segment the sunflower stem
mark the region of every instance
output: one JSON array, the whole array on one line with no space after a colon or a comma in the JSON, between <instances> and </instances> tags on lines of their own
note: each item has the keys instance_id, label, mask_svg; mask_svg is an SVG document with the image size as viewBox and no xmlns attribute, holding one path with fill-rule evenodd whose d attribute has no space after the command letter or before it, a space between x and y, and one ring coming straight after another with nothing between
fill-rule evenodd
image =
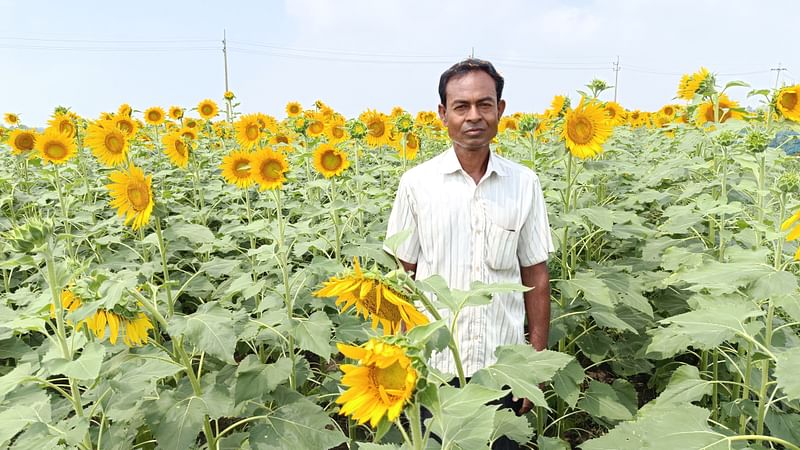
<instances>
[{"instance_id":1,"label":"sunflower stem","mask_svg":"<svg viewBox=\"0 0 800 450\"><path fill-rule=\"evenodd\" d=\"M179 337L174 343L174 352L178 358L178 362L182 364L192 387L195 396L199 398L203 397L202 387L194 371L191 360L188 356L183 348L182 340ZM204 414L204 432L209 450L217 450L217 445L216 438L213 432L209 418L207 414Z\"/></svg>"},{"instance_id":2,"label":"sunflower stem","mask_svg":"<svg viewBox=\"0 0 800 450\"><path fill-rule=\"evenodd\" d=\"M770 383L769 376L769 372L771 363L771 359L764 359L761 364L761 385L759 391L758 407L756 427L756 433L760 435L764 434L764 424L766 416L768 399L767 396L767 389ZM773 321L775 309L774 302L769 298L768 304L764 345L770 347L773 333Z\"/></svg>"},{"instance_id":3,"label":"sunflower stem","mask_svg":"<svg viewBox=\"0 0 800 450\"><path fill-rule=\"evenodd\" d=\"M341 262L341 234L335 202L336 198L336 179L335 176L331 178L329 186L330 212L333 224L335 237L334 255L337 263Z\"/></svg>"},{"instance_id":4,"label":"sunflower stem","mask_svg":"<svg viewBox=\"0 0 800 450\"><path fill-rule=\"evenodd\" d=\"M423 439L421 425L421 418L419 402L415 400L412 404L410 409L407 412L408 417L411 429L411 436L413 443L413 448L416 450L420 450L424 448L423 443Z\"/></svg>"},{"instance_id":5,"label":"sunflower stem","mask_svg":"<svg viewBox=\"0 0 800 450\"><path fill-rule=\"evenodd\" d=\"M44 253L46 264L47 280L51 296L51 301L56 311L56 333L58 342L62 352L63 357L70 363L73 358L73 354L67 343L63 313L64 315L64 309L60 299L60 288L56 271L55 263L55 259L53 255L52 241L48 239ZM74 378L69 377L69 382L71 394L71 401L77 417L84 418L84 412L80 392ZM83 438L83 445L90 450L92 446L88 431Z\"/></svg>"},{"instance_id":6,"label":"sunflower stem","mask_svg":"<svg viewBox=\"0 0 800 450\"><path fill-rule=\"evenodd\" d=\"M166 289L167 294L168 314L170 318L174 315L174 303L172 295L171 285L167 261L167 257L166 246L163 237L160 217L156 217L156 233L161 257L163 277L163 285Z\"/></svg>"},{"instance_id":7,"label":"sunflower stem","mask_svg":"<svg viewBox=\"0 0 800 450\"><path fill-rule=\"evenodd\" d=\"M466 386L466 379L464 372L459 350L454 333L451 332L448 347L451 351L455 364L458 378L461 386ZM413 291L413 296L422 303L425 308L435 320L442 320L442 316L426 296L417 289L409 279L410 285Z\"/></svg>"},{"instance_id":8,"label":"sunflower stem","mask_svg":"<svg viewBox=\"0 0 800 450\"><path fill-rule=\"evenodd\" d=\"M61 185L59 168L57 164L54 164L54 177L59 199L64 224L67 252L74 259L74 255L72 252L71 229L68 214L68 210L64 196L63 190Z\"/></svg>"},{"instance_id":9,"label":"sunflower stem","mask_svg":"<svg viewBox=\"0 0 800 450\"><path fill-rule=\"evenodd\" d=\"M278 234L279 263L281 270L284 289L284 301L287 312L289 323L293 323L293 302L289 280L288 254L289 250L285 245L285 220L282 209L281 193L279 189L272 190L276 205L276 212L278 224ZM288 350L290 359L292 363L292 368L289 379L291 388L296 390L296 375L295 366L296 360L294 336L293 333L288 333Z\"/></svg>"}]
</instances>

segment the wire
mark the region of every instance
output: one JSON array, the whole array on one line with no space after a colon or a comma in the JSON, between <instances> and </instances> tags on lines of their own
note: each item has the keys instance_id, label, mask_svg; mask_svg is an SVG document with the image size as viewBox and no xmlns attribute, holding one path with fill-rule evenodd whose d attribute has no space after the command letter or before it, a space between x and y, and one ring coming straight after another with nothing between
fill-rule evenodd
<instances>
[{"instance_id":1,"label":"wire","mask_svg":"<svg viewBox=\"0 0 800 450\"><path fill-rule=\"evenodd\" d=\"M84 52L93 53L98 52L145 53L160 53L180 51L207 51L211 50L218 51L222 49L219 47L140 47L136 48L132 47L87 47L65 46L48 46L26 45L8 45L0 44L0 49L19 50L67 51Z\"/></svg>"},{"instance_id":2,"label":"wire","mask_svg":"<svg viewBox=\"0 0 800 450\"><path fill-rule=\"evenodd\" d=\"M96 43L100 43L104 44L108 43L121 44L142 44L140 43L155 44L185 43L192 42L219 42L218 40L204 39L182 39L160 40L101 40L79 39L53 39L35 38L13 37L0 37L0 40L23 41L46 42L53 42Z\"/></svg>"}]
</instances>

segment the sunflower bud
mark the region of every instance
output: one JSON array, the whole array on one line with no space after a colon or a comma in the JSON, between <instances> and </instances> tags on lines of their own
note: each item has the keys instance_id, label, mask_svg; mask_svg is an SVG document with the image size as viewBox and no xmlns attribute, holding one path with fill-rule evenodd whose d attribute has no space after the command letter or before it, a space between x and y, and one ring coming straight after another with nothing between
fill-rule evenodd
<instances>
[{"instance_id":1,"label":"sunflower bud","mask_svg":"<svg viewBox=\"0 0 800 450\"><path fill-rule=\"evenodd\" d=\"M772 136L765 130L753 129L745 136L744 143L748 151L755 153L759 153L765 150L772 139Z\"/></svg>"},{"instance_id":2,"label":"sunflower bud","mask_svg":"<svg viewBox=\"0 0 800 450\"><path fill-rule=\"evenodd\" d=\"M296 116L291 119L291 127L295 132L303 134L308 126L308 120L303 116Z\"/></svg>"},{"instance_id":3,"label":"sunflower bud","mask_svg":"<svg viewBox=\"0 0 800 450\"><path fill-rule=\"evenodd\" d=\"M716 136L715 140L717 144L724 147L728 147L734 144L738 139L738 135L735 133L727 130L722 132Z\"/></svg>"},{"instance_id":4,"label":"sunflower bud","mask_svg":"<svg viewBox=\"0 0 800 450\"><path fill-rule=\"evenodd\" d=\"M519 122L519 127L520 131L527 133L533 132L537 128L539 124L539 119L532 115L524 115Z\"/></svg>"},{"instance_id":5,"label":"sunflower bud","mask_svg":"<svg viewBox=\"0 0 800 450\"><path fill-rule=\"evenodd\" d=\"M368 130L365 124L359 120L355 119L348 122L347 126L349 134L354 138L358 139L362 139L367 135Z\"/></svg>"},{"instance_id":6,"label":"sunflower bud","mask_svg":"<svg viewBox=\"0 0 800 450\"><path fill-rule=\"evenodd\" d=\"M794 171L790 171L784 173L777 179L776 184L779 189L783 192L790 193L797 193L800 189L800 174Z\"/></svg>"},{"instance_id":7,"label":"sunflower bud","mask_svg":"<svg viewBox=\"0 0 800 450\"><path fill-rule=\"evenodd\" d=\"M13 250L19 253L26 253L37 252L47 244L47 238L52 235L52 225L39 219L29 219L26 223L10 230L6 233L5 238Z\"/></svg>"},{"instance_id":8,"label":"sunflower bud","mask_svg":"<svg viewBox=\"0 0 800 450\"><path fill-rule=\"evenodd\" d=\"M410 115L406 114L402 114L397 117L395 124L399 132L407 132L411 130L413 126L413 121Z\"/></svg>"}]
</instances>

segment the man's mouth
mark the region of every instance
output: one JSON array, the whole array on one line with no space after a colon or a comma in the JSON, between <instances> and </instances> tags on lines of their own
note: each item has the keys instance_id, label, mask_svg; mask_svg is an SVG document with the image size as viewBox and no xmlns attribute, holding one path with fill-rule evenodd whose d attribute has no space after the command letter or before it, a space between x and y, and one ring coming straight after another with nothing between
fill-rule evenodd
<instances>
[{"instance_id":1,"label":"man's mouth","mask_svg":"<svg viewBox=\"0 0 800 450\"><path fill-rule=\"evenodd\" d=\"M470 135L477 135L482 134L484 130L479 128L470 128L472 129L467 129L465 132L465 134Z\"/></svg>"}]
</instances>

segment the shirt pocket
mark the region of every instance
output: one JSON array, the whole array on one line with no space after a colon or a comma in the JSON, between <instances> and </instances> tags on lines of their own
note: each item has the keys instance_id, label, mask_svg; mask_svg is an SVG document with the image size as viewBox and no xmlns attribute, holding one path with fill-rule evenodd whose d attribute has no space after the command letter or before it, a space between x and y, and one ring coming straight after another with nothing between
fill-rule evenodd
<instances>
[{"instance_id":1,"label":"shirt pocket","mask_svg":"<svg viewBox=\"0 0 800 450\"><path fill-rule=\"evenodd\" d=\"M491 269L498 270L510 270L515 268L519 264L517 254L519 235L518 231L512 229L508 229L489 220L487 222L486 239L484 246L485 262Z\"/></svg>"}]
</instances>

